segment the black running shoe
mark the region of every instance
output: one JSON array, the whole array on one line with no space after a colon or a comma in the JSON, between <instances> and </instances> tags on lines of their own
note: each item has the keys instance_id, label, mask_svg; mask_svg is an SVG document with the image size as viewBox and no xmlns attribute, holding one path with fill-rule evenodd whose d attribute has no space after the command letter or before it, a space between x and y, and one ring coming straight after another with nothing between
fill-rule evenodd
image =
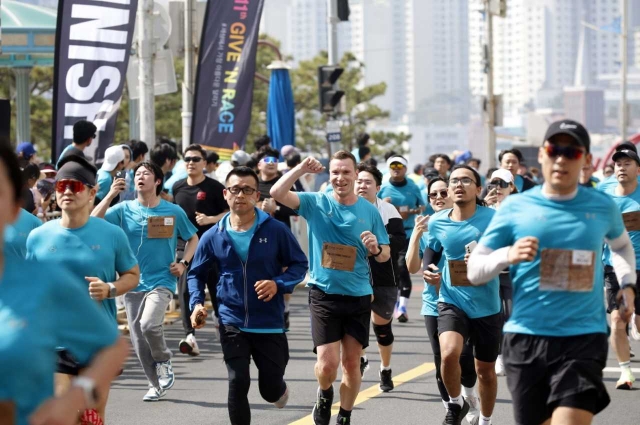
<instances>
[{"instance_id":1,"label":"black running shoe","mask_svg":"<svg viewBox=\"0 0 640 425\"><path fill-rule=\"evenodd\" d=\"M333 400L333 396L331 399L322 397L320 388L318 388L317 396L317 400L313 408L312 413L313 420L315 425L329 425L331 417L331 407Z\"/></svg>"},{"instance_id":2,"label":"black running shoe","mask_svg":"<svg viewBox=\"0 0 640 425\"><path fill-rule=\"evenodd\" d=\"M463 406L459 406L458 404L454 403L449 403L445 418L442 425L461 425L462 421L465 417L468 412L470 407L468 403L465 400Z\"/></svg>"},{"instance_id":3,"label":"black running shoe","mask_svg":"<svg viewBox=\"0 0 640 425\"><path fill-rule=\"evenodd\" d=\"M289 312L284 312L284 326L286 330L289 330L290 328L290 322L289 318L290 314Z\"/></svg>"},{"instance_id":4,"label":"black running shoe","mask_svg":"<svg viewBox=\"0 0 640 425\"><path fill-rule=\"evenodd\" d=\"M394 389L394 384L392 378L392 370L390 369L388 370L380 370L379 374L380 378L380 381L379 388L381 392L388 392Z\"/></svg>"},{"instance_id":5,"label":"black running shoe","mask_svg":"<svg viewBox=\"0 0 640 425\"><path fill-rule=\"evenodd\" d=\"M336 425L350 425L350 418L339 416L341 415L338 415L336 423Z\"/></svg>"},{"instance_id":6,"label":"black running shoe","mask_svg":"<svg viewBox=\"0 0 640 425\"><path fill-rule=\"evenodd\" d=\"M369 361L363 357L361 357L360 360L361 360L360 364L361 378L363 378L365 374L365 372L369 370Z\"/></svg>"}]
</instances>

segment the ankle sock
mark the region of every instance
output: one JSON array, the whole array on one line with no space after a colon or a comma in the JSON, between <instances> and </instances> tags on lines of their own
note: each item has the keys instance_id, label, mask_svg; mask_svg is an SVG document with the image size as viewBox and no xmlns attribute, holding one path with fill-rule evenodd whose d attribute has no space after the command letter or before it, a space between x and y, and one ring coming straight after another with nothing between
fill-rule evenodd
<instances>
[{"instance_id":1,"label":"ankle sock","mask_svg":"<svg viewBox=\"0 0 640 425\"><path fill-rule=\"evenodd\" d=\"M449 403L452 404L456 404L462 407L463 405L463 399L461 395L460 395L456 397L450 397L450 399Z\"/></svg>"},{"instance_id":2,"label":"ankle sock","mask_svg":"<svg viewBox=\"0 0 640 425\"><path fill-rule=\"evenodd\" d=\"M327 390L320 389L320 394L322 398L329 399L333 399L334 393L333 386L330 386Z\"/></svg>"},{"instance_id":3,"label":"ankle sock","mask_svg":"<svg viewBox=\"0 0 640 425\"><path fill-rule=\"evenodd\" d=\"M480 416L478 425L491 425L491 417L485 417L485 416L481 414Z\"/></svg>"}]
</instances>

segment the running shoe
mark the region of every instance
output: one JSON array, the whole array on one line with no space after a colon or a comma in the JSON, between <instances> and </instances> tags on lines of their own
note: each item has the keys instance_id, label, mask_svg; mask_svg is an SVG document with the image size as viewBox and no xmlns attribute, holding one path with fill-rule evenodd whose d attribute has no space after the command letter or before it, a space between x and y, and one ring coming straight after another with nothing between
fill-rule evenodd
<instances>
[{"instance_id":1,"label":"running shoe","mask_svg":"<svg viewBox=\"0 0 640 425\"><path fill-rule=\"evenodd\" d=\"M315 425L329 425L331 417L331 407L333 400L333 396L331 399L322 397L320 388L318 388L317 395L317 400L313 408L312 413L313 420Z\"/></svg>"},{"instance_id":2,"label":"running shoe","mask_svg":"<svg viewBox=\"0 0 640 425\"><path fill-rule=\"evenodd\" d=\"M636 341L640 341L640 331L637 326L636 315L637 314L633 314L631 322L630 330L630 334L632 338Z\"/></svg>"},{"instance_id":3,"label":"running shoe","mask_svg":"<svg viewBox=\"0 0 640 425\"><path fill-rule=\"evenodd\" d=\"M380 381L379 388L381 392L389 392L394 389L394 384L392 378L392 371L393 370L390 369L386 370L380 370L379 373Z\"/></svg>"},{"instance_id":4,"label":"running shoe","mask_svg":"<svg viewBox=\"0 0 640 425\"><path fill-rule=\"evenodd\" d=\"M474 394L463 399L468 403L470 407L468 412L465 417L465 418L470 425L476 425L479 423L480 407L480 402L478 397Z\"/></svg>"},{"instance_id":5,"label":"running shoe","mask_svg":"<svg viewBox=\"0 0 640 425\"><path fill-rule=\"evenodd\" d=\"M200 351L194 334L189 334L186 338L180 341L179 345L180 353L187 354L194 357L199 355Z\"/></svg>"},{"instance_id":6,"label":"running shoe","mask_svg":"<svg viewBox=\"0 0 640 425\"><path fill-rule=\"evenodd\" d=\"M289 394L288 385L285 383L286 388L284 393L277 401L273 403L275 407L279 408L280 409L284 408L287 404L289 398Z\"/></svg>"},{"instance_id":7,"label":"running shoe","mask_svg":"<svg viewBox=\"0 0 640 425\"><path fill-rule=\"evenodd\" d=\"M623 390L631 390L635 381L635 377L634 377L632 372L628 369L623 369L620 379L616 382L616 389Z\"/></svg>"},{"instance_id":8,"label":"running shoe","mask_svg":"<svg viewBox=\"0 0 640 425\"><path fill-rule=\"evenodd\" d=\"M499 355L496 360L495 365L495 369L497 377L498 376L504 376L506 375L504 367L503 359L502 355Z\"/></svg>"},{"instance_id":9,"label":"running shoe","mask_svg":"<svg viewBox=\"0 0 640 425\"><path fill-rule=\"evenodd\" d=\"M175 378L172 366L171 359L165 362L161 362L156 364L156 370L159 382L161 389L166 390L170 389L174 386Z\"/></svg>"},{"instance_id":10,"label":"running shoe","mask_svg":"<svg viewBox=\"0 0 640 425\"><path fill-rule=\"evenodd\" d=\"M290 328L290 312L284 312L284 326L286 330L289 330Z\"/></svg>"},{"instance_id":11,"label":"running shoe","mask_svg":"<svg viewBox=\"0 0 640 425\"><path fill-rule=\"evenodd\" d=\"M361 360L360 364L361 378L364 378L365 372L369 370L370 366L369 365L369 361L365 357L361 357L360 360Z\"/></svg>"},{"instance_id":12,"label":"running shoe","mask_svg":"<svg viewBox=\"0 0 640 425\"><path fill-rule=\"evenodd\" d=\"M406 307L400 306L399 306L397 310L397 315L396 317L399 323L405 323L409 320L407 311Z\"/></svg>"},{"instance_id":13,"label":"running shoe","mask_svg":"<svg viewBox=\"0 0 640 425\"><path fill-rule=\"evenodd\" d=\"M149 402L158 401L163 397L166 395L166 390L159 388L151 387L143 398L143 401Z\"/></svg>"},{"instance_id":14,"label":"running shoe","mask_svg":"<svg viewBox=\"0 0 640 425\"><path fill-rule=\"evenodd\" d=\"M459 406L458 404L454 403L449 403L449 407L442 425L461 425L463 420L468 412L470 407L466 400L463 402L463 406Z\"/></svg>"},{"instance_id":15,"label":"running shoe","mask_svg":"<svg viewBox=\"0 0 640 425\"><path fill-rule=\"evenodd\" d=\"M336 423L336 425L351 425L350 418L339 416L341 415L338 415Z\"/></svg>"}]
</instances>

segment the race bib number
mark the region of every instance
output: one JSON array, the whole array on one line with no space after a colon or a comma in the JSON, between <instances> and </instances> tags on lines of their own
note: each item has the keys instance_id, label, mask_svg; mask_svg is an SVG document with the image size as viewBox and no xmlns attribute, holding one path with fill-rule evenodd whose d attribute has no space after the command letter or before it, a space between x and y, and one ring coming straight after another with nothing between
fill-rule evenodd
<instances>
[{"instance_id":1,"label":"race bib number","mask_svg":"<svg viewBox=\"0 0 640 425\"><path fill-rule=\"evenodd\" d=\"M410 216L410 211L408 206L400 206L396 208L400 214L402 219L405 220Z\"/></svg>"},{"instance_id":2,"label":"race bib number","mask_svg":"<svg viewBox=\"0 0 640 425\"><path fill-rule=\"evenodd\" d=\"M640 231L640 211L635 211L633 212L628 212L622 214L624 224L627 231Z\"/></svg>"},{"instance_id":3,"label":"race bib number","mask_svg":"<svg viewBox=\"0 0 640 425\"><path fill-rule=\"evenodd\" d=\"M357 251L356 247L331 243L323 243L322 256L322 267L337 270L353 272L357 255Z\"/></svg>"},{"instance_id":4,"label":"race bib number","mask_svg":"<svg viewBox=\"0 0 640 425\"><path fill-rule=\"evenodd\" d=\"M175 224L175 216L149 216L148 219L148 238L169 238L173 237Z\"/></svg>"},{"instance_id":5,"label":"race bib number","mask_svg":"<svg viewBox=\"0 0 640 425\"><path fill-rule=\"evenodd\" d=\"M10 401L0 401L0 425L16 425L17 423L16 414L16 410L14 402Z\"/></svg>"},{"instance_id":6,"label":"race bib number","mask_svg":"<svg viewBox=\"0 0 640 425\"><path fill-rule=\"evenodd\" d=\"M449 260L448 263L450 277L452 286L472 286L471 282L467 279L467 265L464 260Z\"/></svg>"},{"instance_id":7,"label":"race bib number","mask_svg":"<svg viewBox=\"0 0 640 425\"><path fill-rule=\"evenodd\" d=\"M595 272L595 255L594 251L578 250L544 249L541 254L540 279L539 290L551 291L586 292L591 291L593 287Z\"/></svg>"}]
</instances>

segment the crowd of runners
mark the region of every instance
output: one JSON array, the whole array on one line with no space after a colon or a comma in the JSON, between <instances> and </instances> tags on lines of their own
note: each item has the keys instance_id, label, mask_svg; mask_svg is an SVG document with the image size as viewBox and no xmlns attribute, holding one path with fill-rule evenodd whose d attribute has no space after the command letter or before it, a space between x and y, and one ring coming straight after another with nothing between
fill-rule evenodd
<instances>
[{"instance_id":1,"label":"crowd of runners","mask_svg":"<svg viewBox=\"0 0 640 425\"><path fill-rule=\"evenodd\" d=\"M160 139L151 150L141 140L109 147L99 169L84 152L96 136L96 126L84 120L74 124L74 139L55 164L41 163L32 144L0 145L0 225L4 241L0 263L0 424L105 424L110 383L119 376L131 345L149 385L140 402L160 401L180 378L171 365L174 354L200 355L196 331L214 323L228 373L228 412L231 425L250 424L250 360L257 366L259 393L265 401L285 409L291 392L284 375L290 358L287 337L290 295L305 280L308 293L311 336L308 348L318 355L314 373L318 383L317 398L308 402L315 425L330 424L334 399L339 398L338 425L348 424L373 350L368 348L372 330L380 359L379 390L393 392L393 322L409 323L408 303L419 303L432 351L443 409L439 424L491 425L500 376L505 376L513 402L513 424L587 424L611 402L602 378L610 343L620 365L619 391L634 388L629 338L640 340L640 301L635 292L640 259L640 159L635 145L626 141L615 148L611 175L599 181L593 175L589 133L580 123L564 119L550 125L537 153L541 169L527 168L517 148L498 153L499 167L480 176L480 161L466 152L453 158L439 153L410 171L407 157L390 151L379 168L364 134L353 152L337 151L329 160L306 156L291 145L276 151L266 136L256 141L254 155L237 150L228 161L194 143L181 152L173 141ZM176 347L167 346L163 326L166 311L175 298L180 306L184 337ZM292 232L291 222L305 221L309 244L303 248ZM411 274L420 274L425 285L421 297L412 296ZM117 318L125 314L130 338L120 336ZM342 371L338 395L333 385Z\"/></svg>"}]
</instances>

